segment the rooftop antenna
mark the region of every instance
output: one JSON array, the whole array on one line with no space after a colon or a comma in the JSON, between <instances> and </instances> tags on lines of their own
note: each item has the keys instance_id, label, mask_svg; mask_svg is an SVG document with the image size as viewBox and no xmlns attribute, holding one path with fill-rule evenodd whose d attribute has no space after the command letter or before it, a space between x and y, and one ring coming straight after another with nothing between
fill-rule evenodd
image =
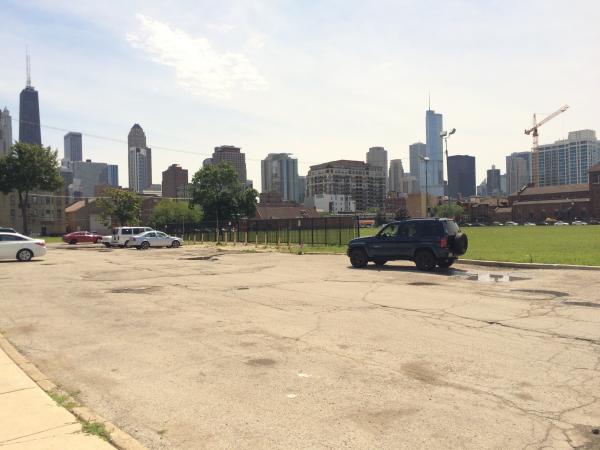
<instances>
[{"instance_id":1,"label":"rooftop antenna","mask_svg":"<svg viewBox=\"0 0 600 450\"><path fill-rule=\"evenodd\" d=\"M26 63L27 83L27 87L31 87L31 82L30 57L29 53L28 46L26 46Z\"/></svg>"},{"instance_id":2,"label":"rooftop antenna","mask_svg":"<svg viewBox=\"0 0 600 450\"><path fill-rule=\"evenodd\" d=\"M428 93L428 109L431 110L431 95L429 90Z\"/></svg>"}]
</instances>

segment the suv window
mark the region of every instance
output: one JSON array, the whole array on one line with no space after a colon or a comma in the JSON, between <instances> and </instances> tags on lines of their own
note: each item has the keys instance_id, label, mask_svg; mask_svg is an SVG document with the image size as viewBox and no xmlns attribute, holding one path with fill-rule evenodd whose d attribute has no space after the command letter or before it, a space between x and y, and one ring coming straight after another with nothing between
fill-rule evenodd
<instances>
[{"instance_id":1,"label":"suv window","mask_svg":"<svg viewBox=\"0 0 600 450\"><path fill-rule=\"evenodd\" d=\"M419 232L420 236L438 236L440 233L439 222L435 221L424 221L419 223Z\"/></svg>"},{"instance_id":2,"label":"suv window","mask_svg":"<svg viewBox=\"0 0 600 450\"><path fill-rule=\"evenodd\" d=\"M458 226L455 221L449 220L445 222L445 230L448 235L455 235L460 232L460 230Z\"/></svg>"},{"instance_id":3,"label":"suv window","mask_svg":"<svg viewBox=\"0 0 600 450\"><path fill-rule=\"evenodd\" d=\"M417 224L414 222L407 222L409 223L402 224L400 227L398 234L401 238L407 238L405 239L413 238L416 236L417 232Z\"/></svg>"},{"instance_id":4,"label":"suv window","mask_svg":"<svg viewBox=\"0 0 600 450\"><path fill-rule=\"evenodd\" d=\"M130 228L122 228L121 230L121 234L124 235L131 235L132 233L132 229Z\"/></svg>"},{"instance_id":5,"label":"suv window","mask_svg":"<svg viewBox=\"0 0 600 450\"><path fill-rule=\"evenodd\" d=\"M391 223L384 227L380 233L380 237L387 237L396 236L398 231L398 224Z\"/></svg>"}]
</instances>

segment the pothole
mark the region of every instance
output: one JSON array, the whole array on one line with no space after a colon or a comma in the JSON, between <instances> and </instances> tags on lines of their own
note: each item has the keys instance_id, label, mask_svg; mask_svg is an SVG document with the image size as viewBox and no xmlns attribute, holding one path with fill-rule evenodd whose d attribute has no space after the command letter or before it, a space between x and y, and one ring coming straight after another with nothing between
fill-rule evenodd
<instances>
[{"instance_id":1,"label":"pothole","mask_svg":"<svg viewBox=\"0 0 600 450\"><path fill-rule=\"evenodd\" d=\"M564 304L586 307L596 308L600 308L600 303L585 302L573 301L565 301Z\"/></svg>"},{"instance_id":2,"label":"pothole","mask_svg":"<svg viewBox=\"0 0 600 450\"><path fill-rule=\"evenodd\" d=\"M240 286L235 288L237 290L247 290L250 288L247 286Z\"/></svg>"},{"instance_id":3,"label":"pothole","mask_svg":"<svg viewBox=\"0 0 600 450\"><path fill-rule=\"evenodd\" d=\"M544 295L554 297L564 297L569 296L569 294L564 292L558 291L549 290L531 289L514 289L511 291L515 292L519 292L536 295Z\"/></svg>"},{"instance_id":4,"label":"pothole","mask_svg":"<svg viewBox=\"0 0 600 450\"><path fill-rule=\"evenodd\" d=\"M161 287L157 286L149 286L145 287L141 287L123 288L116 288L109 291L109 292L114 293L129 293L140 294L151 293L157 291L161 289Z\"/></svg>"},{"instance_id":5,"label":"pothole","mask_svg":"<svg viewBox=\"0 0 600 450\"><path fill-rule=\"evenodd\" d=\"M428 282L409 282L408 285L415 286L431 286L438 285L438 283Z\"/></svg>"},{"instance_id":6,"label":"pothole","mask_svg":"<svg viewBox=\"0 0 600 450\"><path fill-rule=\"evenodd\" d=\"M198 256L179 258L182 260L201 260L216 261L219 259L211 255L209 256Z\"/></svg>"}]
</instances>

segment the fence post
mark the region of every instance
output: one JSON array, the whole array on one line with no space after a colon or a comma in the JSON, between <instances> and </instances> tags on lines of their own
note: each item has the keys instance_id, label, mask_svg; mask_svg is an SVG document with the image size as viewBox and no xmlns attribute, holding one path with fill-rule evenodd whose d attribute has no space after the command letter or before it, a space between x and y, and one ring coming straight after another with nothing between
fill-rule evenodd
<instances>
[{"instance_id":1,"label":"fence post","mask_svg":"<svg viewBox=\"0 0 600 450\"><path fill-rule=\"evenodd\" d=\"M194 246L196 244L197 240L197 236L198 235L194 234Z\"/></svg>"},{"instance_id":2,"label":"fence post","mask_svg":"<svg viewBox=\"0 0 600 450\"><path fill-rule=\"evenodd\" d=\"M311 246L314 246L314 219L311 219Z\"/></svg>"},{"instance_id":3,"label":"fence post","mask_svg":"<svg viewBox=\"0 0 600 450\"><path fill-rule=\"evenodd\" d=\"M265 230L264 243L265 248L267 248L268 242L268 232L269 231Z\"/></svg>"},{"instance_id":4,"label":"fence post","mask_svg":"<svg viewBox=\"0 0 600 450\"><path fill-rule=\"evenodd\" d=\"M339 246L343 245L342 244L342 218L341 215L338 219L339 231Z\"/></svg>"},{"instance_id":5,"label":"fence post","mask_svg":"<svg viewBox=\"0 0 600 450\"><path fill-rule=\"evenodd\" d=\"M288 221L286 235L287 233L287 241L288 251L290 247L290 233L291 229L290 225L290 221Z\"/></svg>"},{"instance_id":6,"label":"fence post","mask_svg":"<svg viewBox=\"0 0 600 450\"><path fill-rule=\"evenodd\" d=\"M327 229L328 217L324 217L324 244L327 245L328 245L328 236Z\"/></svg>"},{"instance_id":7,"label":"fence post","mask_svg":"<svg viewBox=\"0 0 600 450\"><path fill-rule=\"evenodd\" d=\"M248 233L247 229L244 233L244 245L247 245L248 243Z\"/></svg>"},{"instance_id":8,"label":"fence post","mask_svg":"<svg viewBox=\"0 0 600 450\"><path fill-rule=\"evenodd\" d=\"M258 247L258 230L256 230L255 233L255 245L257 249Z\"/></svg>"}]
</instances>

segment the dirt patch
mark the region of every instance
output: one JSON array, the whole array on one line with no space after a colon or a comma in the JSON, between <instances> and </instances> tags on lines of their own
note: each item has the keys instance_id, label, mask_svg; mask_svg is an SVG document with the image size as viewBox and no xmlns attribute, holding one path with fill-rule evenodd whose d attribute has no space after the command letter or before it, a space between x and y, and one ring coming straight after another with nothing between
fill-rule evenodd
<instances>
[{"instance_id":1,"label":"dirt patch","mask_svg":"<svg viewBox=\"0 0 600 450\"><path fill-rule=\"evenodd\" d=\"M426 362L418 361L402 364L401 369L404 374L411 378L424 383L432 385L437 385L441 384L439 374L430 368Z\"/></svg>"},{"instance_id":2,"label":"dirt patch","mask_svg":"<svg viewBox=\"0 0 600 450\"><path fill-rule=\"evenodd\" d=\"M272 359L264 358L260 358L258 359L253 359L246 361L246 364L251 366L258 367L271 367L275 365L276 361Z\"/></svg>"}]
</instances>

